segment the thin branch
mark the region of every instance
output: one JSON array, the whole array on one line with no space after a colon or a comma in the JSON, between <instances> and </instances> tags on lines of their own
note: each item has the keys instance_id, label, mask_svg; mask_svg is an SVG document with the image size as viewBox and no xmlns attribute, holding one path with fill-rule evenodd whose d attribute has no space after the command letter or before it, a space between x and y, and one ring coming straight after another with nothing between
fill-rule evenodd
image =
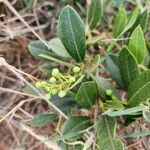
<instances>
[{"instance_id":1,"label":"thin branch","mask_svg":"<svg viewBox=\"0 0 150 150\"><path fill-rule=\"evenodd\" d=\"M15 14L22 23L24 23L25 26L30 29L33 34L40 40L49 48L50 48L46 41L45 41L32 29L28 24L21 16L16 10L8 1L9 0L0 0L0 2L2 2Z\"/></svg>"},{"instance_id":2,"label":"thin branch","mask_svg":"<svg viewBox=\"0 0 150 150\"><path fill-rule=\"evenodd\" d=\"M45 136L38 135L29 127L25 125L22 123L17 122L17 121L14 120L10 123L14 123L13 124L15 127L28 133L32 136L38 140L42 143L46 145L49 149L56 150L61 150L61 149L56 143L52 143L49 139L44 137Z\"/></svg>"},{"instance_id":3,"label":"thin branch","mask_svg":"<svg viewBox=\"0 0 150 150\"><path fill-rule=\"evenodd\" d=\"M12 93L22 95L31 97L41 99L43 99L39 96L37 96L25 93L17 91L7 88L0 87L0 91L3 91Z\"/></svg>"},{"instance_id":4,"label":"thin branch","mask_svg":"<svg viewBox=\"0 0 150 150\"><path fill-rule=\"evenodd\" d=\"M20 102L11 110L3 117L2 118L1 120L0 118L0 123L4 120L10 115L13 113L25 103L28 102L35 100L37 99L35 98L31 98Z\"/></svg>"},{"instance_id":5,"label":"thin branch","mask_svg":"<svg viewBox=\"0 0 150 150\"><path fill-rule=\"evenodd\" d=\"M30 83L17 72L15 71L15 67L13 67L6 62L4 58L0 57L0 66L4 66L9 70L15 74L22 82L24 82L30 87L37 93L37 96L38 94L40 98L43 99L52 107L61 115L66 119L68 119L68 117L64 114L66 113L64 113L58 108L50 101L46 99L45 98L44 94L39 91Z\"/></svg>"}]
</instances>

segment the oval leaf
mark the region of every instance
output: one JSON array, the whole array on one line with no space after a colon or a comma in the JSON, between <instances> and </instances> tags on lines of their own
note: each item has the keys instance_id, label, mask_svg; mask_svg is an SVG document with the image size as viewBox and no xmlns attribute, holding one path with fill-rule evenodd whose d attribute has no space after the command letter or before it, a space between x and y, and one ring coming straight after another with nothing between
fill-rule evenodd
<instances>
[{"instance_id":1,"label":"oval leaf","mask_svg":"<svg viewBox=\"0 0 150 150\"><path fill-rule=\"evenodd\" d=\"M97 85L99 95L105 99L107 99L106 90L111 89L113 93L113 95L119 99L120 99L120 97L117 92L115 88L112 86L110 82L109 82L105 79L101 77L97 76L95 76L94 79Z\"/></svg>"},{"instance_id":2,"label":"oval leaf","mask_svg":"<svg viewBox=\"0 0 150 150\"><path fill-rule=\"evenodd\" d=\"M59 38L55 38L51 40L48 42L48 44L49 46L52 51L56 54L60 56L66 57L70 57L70 56L67 52L64 46Z\"/></svg>"},{"instance_id":3,"label":"oval leaf","mask_svg":"<svg viewBox=\"0 0 150 150\"><path fill-rule=\"evenodd\" d=\"M148 22L149 14L148 10L146 10L142 13L141 13L137 22L141 27L144 32L146 28Z\"/></svg>"},{"instance_id":4,"label":"oval leaf","mask_svg":"<svg viewBox=\"0 0 150 150\"><path fill-rule=\"evenodd\" d=\"M102 16L103 12L103 7L102 0L92 0L91 4L89 8L88 18L89 26L89 27L91 30L95 28L97 24L100 20Z\"/></svg>"},{"instance_id":5,"label":"oval leaf","mask_svg":"<svg viewBox=\"0 0 150 150\"><path fill-rule=\"evenodd\" d=\"M128 109L120 110L108 113L104 113L111 117L121 116L128 115L133 115L134 113L141 112L146 108L142 106L135 106L137 107L133 107Z\"/></svg>"},{"instance_id":6,"label":"oval leaf","mask_svg":"<svg viewBox=\"0 0 150 150\"><path fill-rule=\"evenodd\" d=\"M80 106L76 103L75 98L75 94L71 93L68 93L65 97L61 98L57 95L52 96L51 101L57 108L64 112L68 112L79 107Z\"/></svg>"},{"instance_id":7,"label":"oval leaf","mask_svg":"<svg viewBox=\"0 0 150 150\"><path fill-rule=\"evenodd\" d=\"M123 7L123 0L114 0L115 4L116 7L119 8Z\"/></svg>"},{"instance_id":8,"label":"oval leaf","mask_svg":"<svg viewBox=\"0 0 150 150\"><path fill-rule=\"evenodd\" d=\"M144 32L145 31L148 21L149 14L147 10L146 10L142 12L138 17L136 21L131 30L132 32L139 24Z\"/></svg>"},{"instance_id":9,"label":"oval leaf","mask_svg":"<svg viewBox=\"0 0 150 150\"><path fill-rule=\"evenodd\" d=\"M62 130L62 136L69 135L73 135L71 136L66 140L73 141L71 140L76 140L81 138L83 134L82 131L83 131L88 128L91 124L90 119L86 117L80 116L73 116L69 117L63 125Z\"/></svg>"},{"instance_id":10,"label":"oval leaf","mask_svg":"<svg viewBox=\"0 0 150 150\"><path fill-rule=\"evenodd\" d=\"M81 85L76 95L76 98L75 99L77 102L78 103L83 107L85 108L89 108L93 106L94 105L98 94L97 95L97 90L96 83L93 81L88 81L90 82L86 82Z\"/></svg>"},{"instance_id":11,"label":"oval leaf","mask_svg":"<svg viewBox=\"0 0 150 150\"><path fill-rule=\"evenodd\" d=\"M137 6L135 10L133 12L126 26L119 36L116 38L118 39L127 31L132 27L137 19L139 12L139 6ZM107 49L106 51L109 52L113 49L117 40L114 40Z\"/></svg>"},{"instance_id":12,"label":"oval leaf","mask_svg":"<svg viewBox=\"0 0 150 150\"><path fill-rule=\"evenodd\" d=\"M139 26L136 28L135 29L131 35L130 38L128 46L129 49L132 53L138 62L140 64L142 61L146 53L146 45L144 37L143 32L140 26Z\"/></svg>"},{"instance_id":13,"label":"oval leaf","mask_svg":"<svg viewBox=\"0 0 150 150\"><path fill-rule=\"evenodd\" d=\"M57 114L40 114L36 115L32 121L30 123L31 126L37 127L44 126L50 123L51 122L52 122L57 118Z\"/></svg>"},{"instance_id":14,"label":"oval leaf","mask_svg":"<svg viewBox=\"0 0 150 150\"><path fill-rule=\"evenodd\" d=\"M149 136L150 134L150 130L146 130L144 131L139 131L127 133L128 134L123 137L125 138L136 138L145 136Z\"/></svg>"},{"instance_id":15,"label":"oval leaf","mask_svg":"<svg viewBox=\"0 0 150 150\"><path fill-rule=\"evenodd\" d=\"M52 69L56 68L54 66L53 67L51 63L45 63L40 66L39 67L40 71L41 70L43 74L48 75L48 76L51 75Z\"/></svg>"},{"instance_id":16,"label":"oval leaf","mask_svg":"<svg viewBox=\"0 0 150 150\"><path fill-rule=\"evenodd\" d=\"M116 122L114 118L109 117L105 115L103 116L101 116L98 121L97 128L97 136L98 146L98 150L122 150L124 149L123 144L118 138L117 139L115 134L116 132Z\"/></svg>"},{"instance_id":17,"label":"oval leaf","mask_svg":"<svg viewBox=\"0 0 150 150\"><path fill-rule=\"evenodd\" d=\"M106 103L103 103L103 107L107 110L120 110L124 109L124 106L122 104L120 100L113 100L111 101L106 101Z\"/></svg>"},{"instance_id":18,"label":"oval leaf","mask_svg":"<svg viewBox=\"0 0 150 150\"><path fill-rule=\"evenodd\" d=\"M118 55L112 54L111 54L107 56L105 62L104 61L107 70L108 70L112 77L115 82L116 80L116 83L120 85L122 88L123 83L122 85L122 79L120 74L119 65L119 60Z\"/></svg>"},{"instance_id":19,"label":"oval leaf","mask_svg":"<svg viewBox=\"0 0 150 150\"><path fill-rule=\"evenodd\" d=\"M137 63L134 57L131 52L126 48L128 47L126 47L122 49L119 55L119 66L120 72L122 79L123 84L125 89L126 89L127 91L128 87L133 80L139 75L139 71Z\"/></svg>"},{"instance_id":20,"label":"oval leaf","mask_svg":"<svg viewBox=\"0 0 150 150\"><path fill-rule=\"evenodd\" d=\"M58 26L59 33L59 37L63 44L70 56L74 58L77 61L83 61L83 60L85 56L85 33L84 24L79 15L78 15L74 9L69 6L66 6L62 11L59 18L59 28Z\"/></svg>"},{"instance_id":21,"label":"oval leaf","mask_svg":"<svg viewBox=\"0 0 150 150\"><path fill-rule=\"evenodd\" d=\"M146 103L150 98L150 70L146 70L148 71L145 71L139 76L130 84L128 92L129 100L128 105L131 106L136 106L140 104L141 103Z\"/></svg>"},{"instance_id":22,"label":"oval leaf","mask_svg":"<svg viewBox=\"0 0 150 150\"><path fill-rule=\"evenodd\" d=\"M55 54L48 49L47 46L44 45L43 42L39 41L41 40L35 40L37 41L33 41L28 45L28 49L32 56L33 56L38 59L43 59L38 55L42 54L51 55L49 56L54 56Z\"/></svg>"},{"instance_id":23,"label":"oval leaf","mask_svg":"<svg viewBox=\"0 0 150 150\"><path fill-rule=\"evenodd\" d=\"M125 27L127 23L127 17L126 12L124 8L121 8L118 13L114 21L113 32L113 34L115 38L119 36L121 34Z\"/></svg>"},{"instance_id":24,"label":"oval leaf","mask_svg":"<svg viewBox=\"0 0 150 150\"><path fill-rule=\"evenodd\" d=\"M133 12L130 19L125 28L121 34L123 34L133 26L137 19L139 14L139 11L140 9L138 5Z\"/></svg>"}]
</instances>

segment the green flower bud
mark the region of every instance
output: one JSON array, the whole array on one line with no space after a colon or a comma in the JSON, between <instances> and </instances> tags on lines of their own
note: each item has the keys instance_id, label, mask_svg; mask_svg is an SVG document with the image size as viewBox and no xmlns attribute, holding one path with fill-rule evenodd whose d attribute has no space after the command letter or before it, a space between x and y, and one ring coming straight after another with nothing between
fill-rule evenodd
<instances>
[{"instance_id":1,"label":"green flower bud","mask_svg":"<svg viewBox=\"0 0 150 150\"><path fill-rule=\"evenodd\" d=\"M56 78L55 77L51 77L49 80L49 82L53 84L56 83Z\"/></svg>"},{"instance_id":2,"label":"green flower bud","mask_svg":"<svg viewBox=\"0 0 150 150\"><path fill-rule=\"evenodd\" d=\"M49 94L45 94L45 99L47 100L51 99L51 95Z\"/></svg>"},{"instance_id":3,"label":"green flower bud","mask_svg":"<svg viewBox=\"0 0 150 150\"><path fill-rule=\"evenodd\" d=\"M48 86L46 86L45 89L46 91L50 91L52 89Z\"/></svg>"},{"instance_id":4,"label":"green flower bud","mask_svg":"<svg viewBox=\"0 0 150 150\"><path fill-rule=\"evenodd\" d=\"M81 69L77 66L76 65L73 69L74 74L75 73L79 73Z\"/></svg>"},{"instance_id":5,"label":"green flower bud","mask_svg":"<svg viewBox=\"0 0 150 150\"><path fill-rule=\"evenodd\" d=\"M59 90L58 89L54 89L51 91L53 95L57 94Z\"/></svg>"},{"instance_id":6,"label":"green flower bud","mask_svg":"<svg viewBox=\"0 0 150 150\"><path fill-rule=\"evenodd\" d=\"M66 96L67 92L62 90L63 91L59 91L58 95L60 98L64 98L62 97Z\"/></svg>"},{"instance_id":7,"label":"green flower bud","mask_svg":"<svg viewBox=\"0 0 150 150\"><path fill-rule=\"evenodd\" d=\"M118 100L117 97L116 97L112 95L111 99L114 100Z\"/></svg>"},{"instance_id":8,"label":"green flower bud","mask_svg":"<svg viewBox=\"0 0 150 150\"><path fill-rule=\"evenodd\" d=\"M54 77L58 77L60 72L58 72L60 71L56 68L52 70L52 76Z\"/></svg>"},{"instance_id":9,"label":"green flower bud","mask_svg":"<svg viewBox=\"0 0 150 150\"><path fill-rule=\"evenodd\" d=\"M75 77L70 77L69 82L72 83L76 81Z\"/></svg>"},{"instance_id":10,"label":"green flower bud","mask_svg":"<svg viewBox=\"0 0 150 150\"><path fill-rule=\"evenodd\" d=\"M42 87L46 87L47 83L46 81L42 81L41 84Z\"/></svg>"},{"instance_id":11,"label":"green flower bud","mask_svg":"<svg viewBox=\"0 0 150 150\"><path fill-rule=\"evenodd\" d=\"M109 90L106 90L106 95L111 96L113 93L111 89L107 89Z\"/></svg>"},{"instance_id":12,"label":"green flower bud","mask_svg":"<svg viewBox=\"0 0 150 150\"><path fill-rule=\"evenodd\" d=\"M35 86L38 88L41 88L41 82L36 82Z\"/></svg>"}]
</instances>

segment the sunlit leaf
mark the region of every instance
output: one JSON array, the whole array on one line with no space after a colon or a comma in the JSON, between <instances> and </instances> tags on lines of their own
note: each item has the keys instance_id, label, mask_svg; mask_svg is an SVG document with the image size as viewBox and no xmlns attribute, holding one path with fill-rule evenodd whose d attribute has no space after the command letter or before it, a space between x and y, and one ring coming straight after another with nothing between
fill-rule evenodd
<instances>
[{"instance_id":1,"label":"sunlit leaf","mask_svg":"<svg viewBox=\"0 0 150 150\"><path fill-rule=\"evenodd\" d=\"M138 27L134 29L133 33L131 34L128 46L129 49L134 56L138 62L139 63L141 63L142 62L144 57L145 57L146 51L147 50L145 41L143 32L140 26L138 26Z\"/></svg>"},{"instance_id":2,"label":"sunlit leaf","mask_svg":"<svg viewBox=\"0 0 150 150\"><path fill-rule=\"evenodd\" d=\"M85 56L85 33L84 24L80 17L75 10L71 7L67 5L61 12L59 18L59 24L58 28L59 32L59 37L65 48L71 57L75 59L77 61L83 61L83 60Z\"/></svg>"},{"instance_id":3,"label":"sunlit leaf","mask_svg":"<svg viewBox=\"0 0 150 150\"><path fill-rule=\"evenodd\" d=\"M50 124L48 123L52 122L57 119L57 114L39 114L35 116L34 117L33 119L30 123L30 125L36 127L44 126Z\"/></svg>"},{"instance_id":4,"label":"sunlit leaf","mask_svg":"<svg viewBox=\"0 0 150 150\"><path fill-rule=\"evenodd\" d=\"M148 70L143 72L142 71L141 75L138 76L130 85L128 90L129 100L128 105L131 106L136 106L140 104L141 103L146 103L150 98L150 70Z\"/></svg>"},{"instance_id":5,"label":"sunlit leaf","mask_svg":"<svg viewBox=\"0 0 150 150\"><path fill-rule=\"evenodd\" d=\"M90 119L86 117L80 116L73 116L69 117L63 125L62 130L62 136L70 134L74 134L76 136L73 136L67 139L67 140L71 140L69 141L80 139L82 137L83 133L81 135L81 131L85 130L87 128L91 125Z\"/></svg>"},{"instance_id":6,"label":"sunlit leaf","mask_svg":"<svg viewBox=\"0 0 150 150\"><path fill-rule=\"evenodd\" d=\"M139 74L139 70L137 62L132 54L128 49L127 47L124 47L121 51L119 55L119 66L120 72L122 79L123 84L125 89L127 90L129 85L130 85L130 84Z\"/></svg>"},{"instance_id":7,"label":"sunlit leaf","mask_svg":"<svg viewBox=\"0 0 150 150\"><path fill-rule=\"evenodd\" d=\"M102 16L103 12L103 4L102 0L92 0L91 3L90 8L89 6L89 10L88 17L89 27L91 30L94 29L100 20Z\"/></svg>"},{"instance_id":8,"label":"sunlit leaf","mask_svg":"<svg viewBox=\"0 0 150 150\"><path fill-rule=\"evenodd\" d=\"M76 99L75 99L77 102L78 103L83 107L88 108L92 107L95 103L97 96L98 96L96 83L93 81L87 81L89 82L84 82L80 87L76 95Z\"/></svg>"},{"instance_id":9,"label":"sunlit leaf","mask_svg":"<svg viewBox=\"0 0 150 150\"><path fill-rule=\"evenodd\" d=\"M117 138L115 134L116 132L116 123L115 119L104 115L105 116L101 116L98 121L97 128L97 142L98 148L96 149L101 150L124 150L123 144L120 139Z\"/></svg>"}]
</instances>

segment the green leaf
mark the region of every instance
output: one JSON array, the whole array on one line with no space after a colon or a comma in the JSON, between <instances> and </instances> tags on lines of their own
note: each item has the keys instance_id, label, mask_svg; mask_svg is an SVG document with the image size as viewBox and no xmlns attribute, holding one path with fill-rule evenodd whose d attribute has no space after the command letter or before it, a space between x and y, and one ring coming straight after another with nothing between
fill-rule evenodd
<instances>
[{"instance_id":1,"label":"green leaf","mask_svg":"<svg viewBox=\"0 0 150 150\"><path fill-rule=\"evenodd\" d=\"M107 56L105 62L106 69L109 71L114 81L117 81L115 82L121 86L123 85L122 80L120 73L119 66L119 60L118 55L112 54L111 54Z\"/></svg>"},{"instance_id":2,"label":"green leaf","mask_svg":"<svg viewBox=\"0 0 150 150\"><path fill-rule=\"evenodd\" d=\"M38 96L39 96L37 92L30 86L26 84L21 90L22 91L27 94ZM31 84L32 84L32 83L31 82Z\"/></svg>"},{"instance_id":3,"label":"green leaf","mask_svg":"<svg viewBox=\"0 0 150 150\"><path fill-rule=\"evenodd\" d=\"M54 66L53 67L51 63L45 63L40 66L39 67L40 70L46 75L50 76L52 71L52 69L56 68Z\"/></svg>"},{"instance_id":4,"label":"green leaf","mask_svg":"<svg viewBox=\"0 0 150 150\"><path fill-rule=\"evenodd\" d=\"M85 108L89 108L93 106L95 103L97 96L98 96L96 83L93 81L89 81L84 83L80 86L80 87L76 95L76 98L75 99L77 102L78 103L83 107Z\"/></svg>"},{"instance_id":5,"label":"green leaf","mask_svg":"<svg viewBox=\"0 0 150 150\"><path fill-rule=\"evenodd\" d=\"M120 110L124 109L124 107L121 102L120 100L113 100L111 101L105 101L107 102L103 104L103 107L108 110Z\"/></svg>"},{"instance_id":6,"label":"green leaf","mask_svg":"<svg viewBox=\"0 0 150 150\"><path fill-rule=\"evenodd\" d=\"M43 64L39 66L40 72L41 70L43 74L49 76L51 75L53 69L57 67L50 62L46 62L48 63L43 63ZM58 70L63 71L65 70L63 70L64 68L63 67Z\"/></svg>"},{"instance_id":7,"label":"green leaf","mask_svg":"<svg viewBox=\"0 0 150 150\"><path fill-rule=\"evenodd\" d=\"M48 49L47 46L44 45L43 42L42 42L39 40L35 41L33 41L28 45L28 49L32 56L33 55L35 58L40 59L42 58L38 56L41 54L44 54L52 56L55 56L55 54Z\"/></svg>"},{"instance_id":8,"label":"green leaf","mask_svg":"<svg viewBox=\"0 0 150 150\"><path fill-rule=\"evenodd\" d=\"M128 91L129 102L128 103L129 106L136 106L140 104L141 103L146 103L150 98L150 70L148 70L143 72L142 71L141 75L138 76L130 85Z\"/></svg>"},{"instance_id":9,"label":"green leaf","mask_svg":"<svg viewBox=\"0 0 150 150\"><path fill-rule=\"evenodd\" d=\"M105 99L107 99L106 90L111 89L113 93L113 95L117 97L119 100L120 98L120 97L117 92L115 88L112 86L110 82L109 82L105 79L101 77L97 76L93 77L97 85L99 95Z\"/></svg>"},{"instance_id":10,"label":"green leaf","mask_svg":"<svg viewBox=\"0 0 150 150\"><path fill-rule=\"evenodd\" d=\"M134 113L141 112L146 108L143 106L138 106L134 107L127 109L116 111L108 113L103 113L106 114L111 117L121 116L128 115L132 115Z\"/></svg>"},{"instance_id":11,"label":"green leaf","mask_svg":"<svg viewBox=\"0 0 150 150\"><path fill-rule=\"evenodd\" d=\"M149 14L148 10L145 10L144 12L140 14L138 21L138 22L140 25L143 31L145 31L145 30L147 26L149 15Z\"/></svg>"},{"instance_id":12,"label":"green leaf","mask_svg":"<svg viewBox=\"0 0 150 150\"><path fill-rule=\"evenodd\" d=\"M138 17L135 23L132 28L133 31L139 24L144 32L145 31L148 21L149 14L147 10L146 10L142 12Z\"/></svg>"},{"instance_id":13,"label":"green leaf","mask_svg":"<svg viewBox=\"0 0 150 150\"><path fill-rule=\"evenodd\" d=\"M65 112L70 112L71 110L79 108L79 105L76 103L75 98L75 94L69 93L65 96L66 97L61 98L57 95L52 96L51 101L54 105L62 111Z\"/></svg>"},{"instance_id":14,"label":"green leaf","mask_svg":"<svg viewBox=\"0 0 150 150\"><path fill-rule=\"evenodd\" d=\"M124 150L123 143L118 138L117 139L115 134L116 132L116 122L114 118L109 117L105 115L103 116L101 116L98 121L97 128L97 138L98 144L97 142L98 148L98 150Z\"/></svg>"},{"instance_id":15,"label":"green leaf","mask_svg":"<svg viewBox=\"0 0 150 150\"><path fill-rule=\"evenodd\" d=\"M33 1L29 0L24 0L24 2L27 8L31 8L33 5Z\"/></svg>"},{"instance_id":16,"label":"green leaf","mask_svg":"<svg viewBox=\"0 0 150 150\"><path fill-rule=\"evenodd\" d=\"M89 8L88 17L89 27L91 30L94 29L100 20L102 16L103 12L103 5L102 0L92 0L91 3L91 4Z\"/></svg>"},{"instance_id":17,"label":"green leaf","mask_svg":"<svg viewBox=\"0 0 150 150\"><path fill-rule=\"evenodd\" d=\"M52 61L56 63L70 67L72 67L72 64L66 61L67 60L62 60L60 57L60 59L53 57L49 55L43 54L39 54L39 58L40 57L46 60Z\"/></svg>"},{"instance_id":18,"label":"green leaf","mask_svg":"<svg viewBox=\"0 0 150 150\"><path fill-rule=\"evenodd\" d=\"M67 52L64 46L59 38L55 38L51 40L48 42L48 44L49 46L52 51L59 56L67 57L71 57L70 56Z\"/></svg>"},{"instance_id":19,"label":"green leaf","mask_svg":"<svg viewBox=\"0 0 150 150\"><path fill-rule=\"evenodd\" d=\"M124 138L134 138L146 136L150 135L150 130L145 130L147 131L141 131L131 132L124 136Z\"/></svg>"},{"instance_id":20,"label":"green leaf","mask_svg":"<svg viewBox=\"0 0 150 150\"><path fill-rule=\"evenodd\" d=\"M64 2L69 3L73 1L74 0L63 0Z\"/></svg>"},{"instance_id":21,"label":"green leaf","mask_svg":"<svg viewBox=\"0 0 150 150\"><path fill-rule=\"evenodd\" d=\"M64 46L71 57L73 58L77 61L83 61L83 60L85 56L85 33L84 24L80 17L76 12L74 9L67 5L62 11L59 17L59 28L58 26L59 33L59 37Z\"/></svg>"},{"instance_id":22,"label":"green leaf","mask_svg":"<svg viewBox=\"0 0 150 150\"><path fill-rule=\"evenodd\" d=\"M121 34L123 34L133 26L136 21L139 14L139 11L140 9L138 5L135 10L133 12L130 19L125 28Z\"/></svg>"},{"instance_id":23,"label":"green leaf","mask_svg":"<svg viewBox=\"0 0 150 150\"><path fill-rule=\"evenodd\" d=\"M126 26L122 32L117 38L118 39L127 31L132 27L137 19L139 12L139 6L137 6L135 10L133 12L130 19L129 20L129 21ZM114 47L117 40L114 40L107 49L108 50L106 50L108 54Z\"/></svg>"},{"instance_id":24,"label":"green leaf","mask_svg":"<svg viewBox=\"0 0 150 150\"><path fill-rule=\"evenodd\" d=\"M39 114L35 116L34 117L33 119L30 123L30 125L35 127L39 127L47 125L57 119L57 114Z\"/></svg>"},{"instance_id":25,"label":"green leaf","mask_svg":"<svg viewBox=\"0 0 150 150\"><path fill-rule=\"evenodd\" d=\"M139 70L138 65L134 57L131 52L126 48L128 47L124 47L121 51L119 55L119 66L120 72L122 79L123 84L125 89L127 90L129 85L130 85L130 84L139 74Z\"/></svg>"},{"instance_id":26,"label":"green leaf","mask_svg":"<svg viewBox=\"0 0 150 150\"><path fill-rule=\"evenodd\" d=\"M121 8L118 13L114 21L113 32L113 34L115 38L119 36L121 34L125 27L127 23L127 17L126 12L124 8Z\"/></svg>"},{"instance_id":27,"label":"green leaf","mask_svg":"<svg viewBox=\"0 0 150 150\"><path fill-rule=\"evenodd\" d=\"M69 117L63 125L62 130L62 136L68 135L70 134L74 135L73 134L76 136L73 136L67 139L67 140L71 141L79 139L82 137L83 133L80 132L88 128L91 124L90 119L86 117L80 116L72 116L70 117Z\"/></svg>"},{"instance_id":28,"label":"green leaf","mask_svg":"<svg viewBox=\"0 0 150 150\"><path fill-rule=\"evenodd\" d=\"M123 0L114 0L115 2L115 6L119 8L123 7Z\"/></svg>"},{"instance_id":29,"label":"green leaf","mask_svg":"<svg viewBox=\"0 0 150 150\"><path fill-rule=\"evenodd\" d=\"M77 139L78 138L76 137L80 135L81 137L86 131L87 133L87 131L92 129L92 126L89 127L80 131L70 133L66 133L66 134L60 136L58 135L52 135L49 140L51 140L53 142L57 142L63 140L65 140L72 141ZM79 138L81 138L80 136Z\"/></svg>"},{"instance_id":30,"label":"green leaf","mask_svg":"<svg viewBox=\"0 0 150 150\"><path fill-rule=\"evenodd\" d=\"M139 26L137 27L136 27L130 37L129 43L128 46L129 49L132 53L138 62L140 64L145 56L146 52L146 45L144 37L143 32L140 26Z\"/></svg>"}]
</instances>

